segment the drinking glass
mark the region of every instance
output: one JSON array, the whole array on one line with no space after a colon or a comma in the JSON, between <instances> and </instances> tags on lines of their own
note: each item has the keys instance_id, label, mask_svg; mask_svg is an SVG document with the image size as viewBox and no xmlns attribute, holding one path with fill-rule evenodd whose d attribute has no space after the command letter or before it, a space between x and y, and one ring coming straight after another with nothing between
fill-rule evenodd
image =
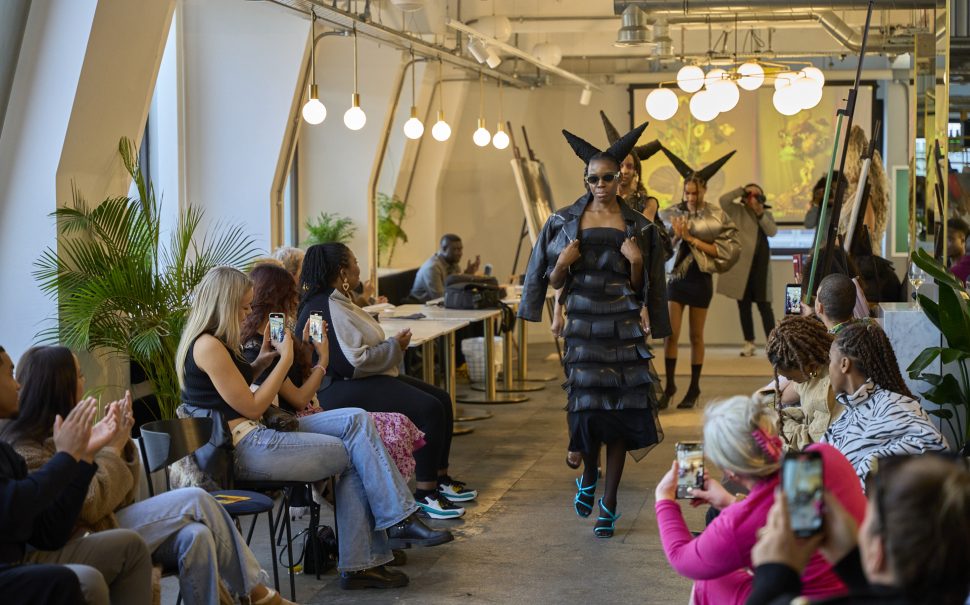
<instances>
[{"instance_id":1,"label":"drinking glass","mask_svg":"<svg viewBox=\"0 0 970 605\"><path fill-rule=\"evenodd\" d=\"M919 307L918 296L918 292L925 280L925 272L913 262L910 267L908 273L908 279L914 290L913 301L913 307Z\"/></svg>"}]
</instances>

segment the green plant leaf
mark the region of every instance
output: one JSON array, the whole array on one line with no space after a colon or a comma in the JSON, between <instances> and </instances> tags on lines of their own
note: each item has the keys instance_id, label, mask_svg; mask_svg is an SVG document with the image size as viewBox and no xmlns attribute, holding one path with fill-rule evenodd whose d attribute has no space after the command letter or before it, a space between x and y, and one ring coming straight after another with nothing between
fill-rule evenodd
<instances>
[{"instance_id":1,"label":"green plant leaf","mask_svg":"<svg viewBox=\"0 0 970 605\"><path fill-rule=\"evenodd\" d=\"M943 408L937 408L939 409L926 410L927 414L946 419L952 419L954 416L953 412L947 409Z\"/></svg>"},{"instance_id":2,"label":"green plant leaf","mask_svg":"<svg viewBox=\"0 0 970 605\"><path fill-rule=\"evenodd\" d=\"M928 251L918 248L911 253L911 259L915 264L941 284L945 284L957 290L963 290L964 286L956 278L942 263L937 261Z\"/></svg>"},{"instance_id":3,"label":"green plant leaf","mask_svg":"<svg viewBox=\"0 0 970 605\"><path fill-rule=\"evenodd\" d=\"M953 375L948 374L943 376L939 384L922 393L924 398L934 403L941 404L954 404L967 405L958 381Z\"/></svg>"},{"instance_id":4,"label":"green plant leaf","mask_svg":"<svg viewBox=\"0 0 970 605\"><path fill-rule=\"evenodd\" d=\"M938 289L939 299L940 328L950 347L963 350L970 350L970 324L967 317L967 308L963 300L952 288L945 284L940 284Z\"/></svg>"},{"instance_id":5,"label":"green plant leaf","mask_svg":"<svg viewBox=\"0 0 970 605\"><path fill-rule=\"evenodd\" d=\"M941 348L941 359L944 364L948 364L957 361L970 359L970 351L952 348Z\"/></svg>"},{"instance_id":6,"label":"green plant leaf","mask_svg":"<svg viewBox=\"0 0 970 605\"><path fill-rule=\"evenodd\" d=\"M928 347L919 354L907 368L907 371L911 379L917 379L919 374L941 354L942 347Z\"/></svg>"},{"instance_id":7,"label":"green plant leaf","mask_svg":"<svg viewBox=\"0 0 970 605\"><path fill-rule=\"evenodd\" d=\"M939 306L936 302L922 294L918 294L917 299L918 303L928 318L936 327L942 331Z\"/></svg>"}]
</instances>

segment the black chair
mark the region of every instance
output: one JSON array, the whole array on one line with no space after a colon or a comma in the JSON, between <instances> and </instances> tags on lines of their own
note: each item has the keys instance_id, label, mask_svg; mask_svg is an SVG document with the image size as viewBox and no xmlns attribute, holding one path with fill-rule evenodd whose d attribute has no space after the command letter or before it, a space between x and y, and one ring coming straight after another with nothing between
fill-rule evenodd
<instances>
[{"instance_id":1,"label":"black chair","mask_svg":"<svg viewBox=\"0 0 970 605\"><path fill-rule=\"evenodd\" d=\"M191 417L178 419L156 421L141 426L140 445L148 483L149 495L155 496L152 474L161 470L165 470L166 490L170 488L168 468L171 464L191 454L209 441L212 431L212 418ZM267 513L269 524L269 540L271 549L275 590L280 591L276 546L274 536L278 521L284 518L289 536L289 518L287 512L288 499L285 490L280 512L274 521L274 500L258 491L264 491L264 484L259 484L261 488L252 490L220 490L210 492L234 519L245 516L253 516L246 540L248 545L251 541L258 516L263 513ZM289 570L290 578L291 598L295 601L295 585L292 566ZM292 562L292 546L288 544L289 557Z\"/></svg>"}]
</instances>

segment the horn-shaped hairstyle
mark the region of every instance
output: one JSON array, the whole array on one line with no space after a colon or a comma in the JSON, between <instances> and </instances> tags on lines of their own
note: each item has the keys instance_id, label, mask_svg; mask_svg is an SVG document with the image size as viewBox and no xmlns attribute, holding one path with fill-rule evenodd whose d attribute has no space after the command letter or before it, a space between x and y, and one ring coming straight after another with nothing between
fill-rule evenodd
<instances>
[{"instance_id":1,"label":"horn-shaped hairstyle","mask_svg":"<svg viewBox=\"0 0 970 605\"><path fill-rule=\"evenodd\" d=\"M658 139L642 145L636 145L633 150L634 155L641 161L646 160L661 150L662 146ZM605 113L601 110L600 115L606 131L608 141L612 144L620 139L620 135L614 126L607 117Z\"/></svg>"},{"instance_id":2,"label":"horn-shaped hairstyle","mask_svg":"<svg viewBox=\"0 0 970 605\"><path fill-rule=\"evenodd\" d=\"M637 141L647 126L647 121L611 143L610 147L602 151L583 139L565 130L561 131L578 157L588 164L593 157L600 153L604 153L615 159L618 166L629 155L635 146Z\"/></svg>"},{"instance_id":3,"label":"horn-shaped hairstyle","mask_svg":"<svg viewBox=\"0 0 970 605\"><path fill-rule=\"evenodd\" d=\"M662 150L683 178L687 179L692 177L706 184L736 152L732 151L710 164L698 170L693 169L689 166L681 159L664 146Z\"/></svg>"}]
</instances>

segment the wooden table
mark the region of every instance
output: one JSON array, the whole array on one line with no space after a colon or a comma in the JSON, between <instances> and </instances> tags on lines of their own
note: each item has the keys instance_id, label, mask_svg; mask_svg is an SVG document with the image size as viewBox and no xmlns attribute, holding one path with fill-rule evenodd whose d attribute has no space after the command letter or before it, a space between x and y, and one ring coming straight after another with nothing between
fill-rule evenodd
<instances>
[{"instance_id":1,"label":"wooden table","mask_svg":"<svg viewBox=\"0 0 970 605\"><path fill-rule=\"evenodd\" d=\"M484 393L472 393L454 397L455 401L466 403L491 404L504 404L519 403L529 400L525 396L506 393L498 393L496 387L496 374L494 366L494 345L495 321L501 314L501 309L460 310L434 306L415 304L397 306L393 311L381 315L381 320L421 313L431 320L464 321L465 325L480 321L484 322L485 376L485 384ZM510 381L512 361L511 347L507 345L504 349L504 364L506 377ZM411 320L419 322L424 320Z\"/></svg>"},{"instance_id":2,"label":"wooden table","mask_svg":"<svg viewBox=\"0 0 970 605\"><path fill-rule=\"evenodd\" d=\"M444 376L445 388L452 400L454 422L453 435L469 434L474 430L458 423L459 415L455 403L456 394L455 373L455 332L470 324L465 320L444 320L395 318L393 312L380 315L379 320L387 338L393 337L402 329L407 328L411 330L412 336L409 347L421 347L423 359L422 368L422 379L429 384L434 384L434 346L438 338L444 338ZM405 313L396 313L400 316Z\"/></svg>"}]
</instances>

